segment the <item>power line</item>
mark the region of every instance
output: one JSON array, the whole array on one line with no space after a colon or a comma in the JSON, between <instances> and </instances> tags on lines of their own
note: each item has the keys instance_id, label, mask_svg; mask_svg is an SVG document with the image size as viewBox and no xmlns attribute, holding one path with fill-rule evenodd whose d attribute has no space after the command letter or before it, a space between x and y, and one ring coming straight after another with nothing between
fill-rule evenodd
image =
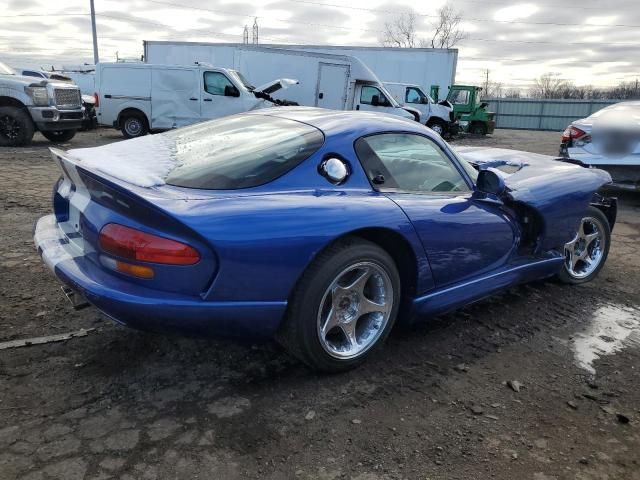
<instances>
[{"instance_id":1,"label":"power line","mask_svg":"<svg viewBox=\"0 0 640 480\"><path fill-rule=\"evenodd\" d=\"M626 27L635 28L640 27L640 25L620 24L610 24L606 25L587 23L567 23L545 22L533 22L514 20L504 20L473 18L462 18L462 21L489 22L493 23L516 24L546 25L565 26L573 26ZM378 13L386 13L397 14L399 10L393 10L377 9L362 7L358 7L320 2L311 0L286 0L290 2L345 9L371 12ZM439 18L440 15L415 13L413 14L419 17L432 18ZM580 7L580 9L591 9L601 11L603 9L596 7ZM482 3L489 3L506 4L502 2L493 2L482 0ZM458 0L474 3L477 2L470 0ZM512 5L512 2L507 2L506 5Z\"/></svg>"}]
</instances>

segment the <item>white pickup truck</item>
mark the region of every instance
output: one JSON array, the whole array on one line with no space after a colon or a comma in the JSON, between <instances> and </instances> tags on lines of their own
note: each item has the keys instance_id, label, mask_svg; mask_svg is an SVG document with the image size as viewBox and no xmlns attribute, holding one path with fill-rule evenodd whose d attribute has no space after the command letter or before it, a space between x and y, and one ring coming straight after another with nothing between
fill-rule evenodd
<instances>
[{"instance_id":1,"label":"white pickup truck","mask_svg":"<svg viewBox=\"0 0 640 480\"><path fill-rule=\"evenodd\" d=\"M441 136L446 135L455 135L458 130L458 126L453 114L453 108L449 102L445 101L437 103L417 85L408 83L384 82L385 87L399 104L411 110L418 112L419 116L416 120L432 129Z\"/></svg>"},{"instance_id":2,"label":"white pickup truck","mask_svg":"<svg viewBox=\"0 0 640 480\"><path fill-rule=\"evenodd\" d=\"M130 138L142 136L153 130L165 130L180 127L207 120L278 104L288 104L271 98L271 94L278 90L299 83L295 79L277 79L259 87L253 87L237 70L213 67L204 63L191 66L159 65L140 63L121 63L99 63L96 68L96 84L97 116L99 124L120 129L125 137Z\"/></svg>"},{"instance_id":3,"label":"white pickup truck","mask_svg":"<svg viewBox=\"0 0 640 480\"><path fill-rule=\"evenodd\" d=\"M15 71L0 62L0 146L22 146L28 144L32 139L35 132L39 131L49 140L55 142L62 142L70 140L82 125L84 114L80 91L76 85L70 83L17 75Z\"/></svg>"}]
</instances>

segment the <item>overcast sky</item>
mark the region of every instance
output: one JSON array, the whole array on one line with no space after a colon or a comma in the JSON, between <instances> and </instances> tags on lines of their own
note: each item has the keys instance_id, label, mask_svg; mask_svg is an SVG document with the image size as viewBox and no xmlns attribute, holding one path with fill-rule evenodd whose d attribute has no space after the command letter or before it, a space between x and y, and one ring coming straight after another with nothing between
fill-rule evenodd
<instances>
[{"instance_id":1,"label":"overcast sky","mask_svg":"<svg viewBox=\"0 0 640 480\"><path fill-rule=\"evenodd\" d=\"M553 0L535 0L519 3L506 0L450 0L450 4L462 14L468 38L455 47L460 49L456 82L482 83L484 70L489 68L491 81L502 82L504 87L525 87L544 72L553 72L580 85L608 86L640 77L640 0L583 0L576 2ZM241 42L244 24L252 25L254 16L258 17L261 43L297 43L380 46L385 22L395 19L401 11L418 13L418 36L429 37L433 15L447 0L420 1L338 0L266 0L262 1L222 0L95 0L101 61L113 61L117 57L139 57L142 52L142 40L173 40ZM62 2L47 0L0 0L0 60L15 66L93 62L88 0L66 0Z\"/></svg>"}]
</instances>

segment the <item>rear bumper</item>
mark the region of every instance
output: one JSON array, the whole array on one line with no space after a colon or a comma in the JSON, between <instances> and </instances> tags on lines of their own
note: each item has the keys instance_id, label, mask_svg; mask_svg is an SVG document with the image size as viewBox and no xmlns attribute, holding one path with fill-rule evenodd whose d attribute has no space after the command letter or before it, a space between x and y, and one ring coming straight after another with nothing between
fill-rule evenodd
<instances>
[{"instance_id":1,"label":"rear bumper","mask_svg":"<svg viewBox=\"0 0 640 480\"><path fill-rule=\"evenodd\" d=\"M562 143L560 149L560 156L577 164L587 167L597 168L606 171L611 175L613 182L612 187L635 190L640 190L640 156L636 154L624 157L608 157L592 154L585 151L580 148L575 148L569 147L567 143Z\"/></svg>"},{"instance_id":2,"label":"rear bumper","mask_svg":"<svg viewBox=\"0 0 640 480\"><path fill-rule=\"evenodd\" d=\"M285 312L287 302L254 302L250 301L226 302L205 301L201 298L154 290L137 285L106 271L85 257L65 236L58 227L54 214L40 218L36 223L34 233L34 243L44 262L62 282L85 297L91 303L108 316L118 322L134 328L157 331L178 331L186 333L222 336L243 339L267 339L275 333Z\"/></svg>"}]
</instances>

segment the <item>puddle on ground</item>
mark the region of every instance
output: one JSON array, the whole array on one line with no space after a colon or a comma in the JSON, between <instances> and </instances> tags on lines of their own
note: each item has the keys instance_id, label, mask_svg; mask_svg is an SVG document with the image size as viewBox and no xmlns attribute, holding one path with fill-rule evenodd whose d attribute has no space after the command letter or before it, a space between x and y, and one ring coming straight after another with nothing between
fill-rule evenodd
<instances>
[{"instance_id":1,"label":"puddle on ground","mask_svg":"<svg viewBox=\"0 0 640 480\"><path fill-rule=\"evenodd\" d=\"M594 313L590 324L584 331L576 333L571 343L571 346L577 365L593 374L597 373L592 363L602 356L614 354L624 348L634 346L640 346L640 313L637 309L616 305L607 305L598 308Z\"/></svg>"}]
</instances>

